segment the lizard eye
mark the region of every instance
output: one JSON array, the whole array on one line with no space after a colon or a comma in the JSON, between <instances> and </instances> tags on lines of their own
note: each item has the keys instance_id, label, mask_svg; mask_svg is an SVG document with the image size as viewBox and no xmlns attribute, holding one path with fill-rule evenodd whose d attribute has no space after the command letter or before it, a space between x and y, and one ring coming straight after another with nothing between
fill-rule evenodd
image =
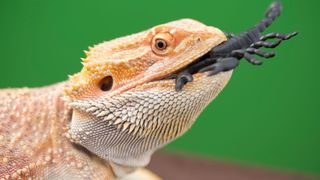
<instances>
[{"instance_id":1,"label":"lizard eye","mask_svg":"<svg viewBox=\"0 0 320 180\"><path fill-rule=\"evenodd\" d=\"M112 88L113 84L113 78L111 76L107 76L101 80L100 83L100 89L103 91L108 91Z\"/></svg>"},{"instance_id":2,"label":"lizard eye","mask_svg":"<svg viewBox=\"0 0 320 180\"><path fill-rule=\"evenodd\" d=\"M159 33L153 37L151 47L154 53L158 55L163 55L169 52L170 48L171 50L170 45L172 44L173 40L173 38L171 34L167 33Z\"/></svg>"},{"instance_id":3,"label":"lizard eye","mask_svg":"<svg viewBox=\"0 0 320 180\"><path fill-rule=\"evenodd\" d=\"M162 50L166 49L167 45L167 43L162 39L156 39L155 42L155 46L158 50Z\"/></svg>"}]
</instances>

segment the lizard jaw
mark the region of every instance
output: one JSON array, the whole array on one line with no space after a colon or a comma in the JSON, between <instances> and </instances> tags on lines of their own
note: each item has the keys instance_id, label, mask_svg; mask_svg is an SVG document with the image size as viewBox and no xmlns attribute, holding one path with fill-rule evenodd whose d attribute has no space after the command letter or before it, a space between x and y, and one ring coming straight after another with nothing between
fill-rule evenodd
<instances>
[{"instance_id":1,"label":"lizard jaw","mask_svg":"<svg viewBox=\"0 0 320 180\"><path fill-rule=\"evenodd\" d=\"M149 82L134 88L110 99L98 100L89 100L75 101L70 104L74 109L69 132L72 141L82 145L90 151L102 158L118 164L137 167L144 166L149 162L151 154L156 150L180 136L189 129L202 110L215 98L227 83L233 71L221 73L214 76L209 76L205 73L198 73L194 75L195 81L186 85L182 91L178 92L174 90L174 79L169 79ZM114 137L119 137L118 141L123 143L114 144ZM135 151L127 151L127 149L132 149Z\"/></svg>"}]
</instances>

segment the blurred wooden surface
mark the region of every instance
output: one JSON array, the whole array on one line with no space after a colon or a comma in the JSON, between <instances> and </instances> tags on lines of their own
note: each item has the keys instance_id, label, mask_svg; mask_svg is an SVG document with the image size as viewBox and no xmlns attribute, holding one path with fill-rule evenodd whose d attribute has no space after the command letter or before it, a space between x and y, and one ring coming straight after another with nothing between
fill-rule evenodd
<instances>
[{"instance_id":1,"label":"blurred wooden surface","mask_svg":"<svg viewBox=\"0 0 320 180\"><path fill-rule=\"evenodd\" d=\"M296 173L291 173L278 171L240 165L224 163L211 160L200 159L183 155L174 154L162 153L157 153L152 157L151 162L148 168L154 172L165 180L231 180L320 180L320 177L310 176L305 175Z\"/></svg>"}]
</instances>

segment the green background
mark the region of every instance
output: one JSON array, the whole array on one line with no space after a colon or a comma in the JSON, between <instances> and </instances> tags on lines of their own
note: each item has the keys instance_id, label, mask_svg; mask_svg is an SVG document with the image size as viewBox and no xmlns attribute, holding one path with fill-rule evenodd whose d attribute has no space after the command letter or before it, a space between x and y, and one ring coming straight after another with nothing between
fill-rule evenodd
<instances>
[{"instance_id":1,"label":"green background","mask_svg":"<svg viewBox=\"0 0 320 180\"><path fill-rule=\"evenodd\" d=\"M191 130L178 140L170 145L165 149L191 153L222 160L314 174L320 174L320 94L319 80L320 76L319 41L319 7L320 1L283 0L284 10L283 14L267 32L276 31L287 33L296 30L301 34L290 41L284 43L276 50L277 56L271 60L266 60L263 66L258 67L250 65L244 61L236 71L228 85L220 95L202 114ZM68 74L73 74L81 69L80 57L84 57L83 51L90 45L143 30L158 24L186 17L196 19L206 24L218 27L223 30L237 33L250 27L261 19L266 8L271 1L248 1L215 0L179 1L168 0L154 1L105 1L53 0L49 1L41 0L16 1L12 0L0 0L0 51L1 55L0 74L0 87L42 86L65 80Z\"/></svg>"}]
</instances>

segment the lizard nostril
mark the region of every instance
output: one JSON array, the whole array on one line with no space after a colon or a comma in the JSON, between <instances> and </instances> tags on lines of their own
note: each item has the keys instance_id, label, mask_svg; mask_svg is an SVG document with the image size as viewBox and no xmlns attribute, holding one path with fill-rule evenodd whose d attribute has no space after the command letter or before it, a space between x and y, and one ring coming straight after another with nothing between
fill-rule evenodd
<instances>
[{"instance_id":1,"label":"lizard nostril","mask_svg":"<svg viewBox=\"0 0 320 180\"><path fill-rule=\"evenodd\" d=\"M105 77L101 80L99 86L100 84L100 89L103 91L108 91L112 88L113 84L113 78L111 76L107 76Z\"/></svg>"}]
</instances>

